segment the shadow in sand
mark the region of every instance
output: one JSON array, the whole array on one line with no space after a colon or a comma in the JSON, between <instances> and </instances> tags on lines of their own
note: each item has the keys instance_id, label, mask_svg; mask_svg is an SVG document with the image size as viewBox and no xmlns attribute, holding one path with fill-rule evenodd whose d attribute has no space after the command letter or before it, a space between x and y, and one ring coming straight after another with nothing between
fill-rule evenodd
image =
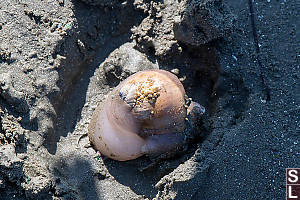
<instances>
[{"instance_id":1,"label":"shadow in sand","mask_svg":"<svg viewBox=\"0 0 300 200\"><path fill-rule=\"evenodd\" d=\"M140 171L141 168L150 163L149 158L143 157L138 159L130 161L122 162L116 161L109 159L103 159L106 167L110 173L120 184L125 185L129 187L138 195L142 195L148 198L153 198L157 195L157 190L155 187L156 184L162 177L170 172L178 166L182 161L176 160L175 159L173 163L169 161L163 162L158 163L157 165L150 169L144 171Z\"/></svg>"},{"instance_id":2,"label":"shadow in sand","mask_svg":"<svg viewBox=\"0 0 300 200\"><path fill-rule=\"evenodd\" d=\"M54 187L55 195L63 197L63 199L77 199L78 197L83 200L96 199L101 199L100 194L99 187L95 186L99 178L92 168L90 162L82 158L75 156L69 156L67 157L62 157L54 164L53 169L53 177L55 181Z\"/></svg>"},{"instance_id":3,"label":"shadow in sand","mask_svg":"<svg viewBox=\"0 0 300 200\"><path fill-rule=\"evenodd\" d=\"M0 167L0 200L7 200L14 199L18 200L25 199L41 199L45 200L52 199L52 195L49 191L49 187L45 187L37 191L37 188L30 188L24 189L22 183L27 182L28 178L24 173L24 161L20 159L16 156L16 153L14 145L9 144L1 146L0 153L1 162ZM32 186L32 181L31 184L27 184Z\"/></svg>"},{"instance_id":4,"label":"shadow in sand","mask_svg":"<svg viewBox=\"0 0 300 200\"><path fill-rule=\"evenodd\" d=\"M101 200L99 187L96 187L97 181L102 178L94 171L90 162L82 158L73 155L66 157L61 157L51 168L53 182L47 186L46 184L42 189L33 187L29 187L25 189L21 186L25 181L27 182L28 178L24 172L24 162L13 155L15 154L13 145L7 145L5 149L1 149L2 154L0 153L1 158L4 164L0 164L0 200L17 199L15 200L27 199L48 200L53 199L53 196L58 197L61 199L78 199L87 200L94 199ZM29 180L31 183L26 183L27 186L35 186L35 184L39 184L44 185L40 182L36 183L33 179Z\"/></svg>"},{"instance_id":5,"label":"shadow in sand","mask_svg":"<svg viewBox=\"0 0 300 200\"><path fill-rule=\"evenodd\" d=\"M133 9L133 2L130 1L125 5L119 4L114 7L102 7L88 6L80 1L73 0L75 17L77 21L78 25L74 30L70 30L66 37L57 45L56 52L52 55L54 59L59 58L61 62L57 70L59 74L59 82L57 83L60 89L60 93L54 93L49 95L52 104L54 105L57 116L55 120L55 129L47 135L43 144L52 155L56 153L57 143L62 136L65 137L68 133L73 131L77 122L80 118L82 109L85 103L87 89L91 77L99 66L110 53L118 47L129 40L131 27L143 19L143 14ZM97 62L93 62L94 58Z\"/></svg>"},{"instance_id":6,"label":"shadow in sand","mask_svg":"<svg viewBox=\"0 0 300 200\"><path fill-rule=\"evenodd\" d=\"M1 199L5 200L14 199L23 199L22 196L23 196L20 192L21 188L17 186L16 185L17 182L19 186L20 182L24 181L23 174L23 163L21 162L12 162L9 167L2 165L0 165L0 193Z\"/></svg>"},{"instance_id":7,"label":"shadow in sand","mask_svg":"<svg viewBox=\"0 0 300 200\"><path fill-rule=\"evenodd\" d=\"M0 98L0 136L1 134L0 143L0 147L2 143L3 144L8 143L8 144L15 143L16 154L17 153L23 153L27 152L27 147L28 143L25 137L24 133L15 132L11 133L6 133L6 129L5 131L2 124L3 123L1 113L2 110L10 115L13 115L15 118L22 117L22 119L20 123L23 129L34 131L37 130L37 125L36 118L30 122L30 120L26 120L29 118L29 112L24 114L19 113L15 111L14 107L9 104L8 103L8 102L1 97ZM10 126L8 130L10 132L12 131ZM24 121L26 121L29 123L24 123Z\"/></svg>"},{"instance_id":8,"label":"shadow in sand","mask_svg":"<svg viewBox=\"0 0 300 200\"><path fill-rule=\"evenodd\" d=\"M36 131L38 130L38 125L37 118L30 119L30 115L29 108L30 110L28 103L23 99L14 98L11 96L5 98L1 96L0 97L0 105L3 111L5 111L12 115L16 118L21 117L20 125L25 129L27 130ZM1 88L0 89L0 93L2 93Z\"/></svg>"}]
</instances>

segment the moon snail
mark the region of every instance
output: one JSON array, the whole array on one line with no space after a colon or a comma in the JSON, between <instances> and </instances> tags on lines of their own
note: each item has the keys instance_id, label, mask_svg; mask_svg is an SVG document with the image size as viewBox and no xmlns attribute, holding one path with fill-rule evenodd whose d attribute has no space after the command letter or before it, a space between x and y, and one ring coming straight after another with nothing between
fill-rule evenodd
<instances>
[{"instance_id":1,"label":"moon snail","mask_svg":"<svg viewBox=\"0 0 300 200\"><path fill-rule=\"evenodd\" d=\"M88 134L91 144L104 155L112 159L120 161L125 161L135 159L143 155L160 155L171 151L175 151L184 145L186 136L188 123L198 116L205 112L205 108L195 102L191 102L189 107L186 104L186 94L183 86L177 77L173 74L164 70L145 70L132 75L120 83L108 96L104 102L97 107L93 114L89 127Z\"/></svg>"}]
</instances>

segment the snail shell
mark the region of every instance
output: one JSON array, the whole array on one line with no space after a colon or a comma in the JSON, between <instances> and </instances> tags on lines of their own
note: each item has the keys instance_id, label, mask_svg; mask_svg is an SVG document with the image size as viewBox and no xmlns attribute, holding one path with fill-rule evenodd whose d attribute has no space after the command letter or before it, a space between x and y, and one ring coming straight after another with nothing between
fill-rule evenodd
<instances>
[{"instance_id":1,"label":"snail shell","mask_svg":"<svg viewBox=\"0 0 300 200\"><path fill-rule=\"evenodd\" d=\"M172 150L182 144L184 135L182 133L185 128L185 120L187 113L185 106L185 91L182 85L176 76L169 72L162 70L146 70L134 74L129 77L118 85L109 95L103 104L98 106L94 112L89 127L89 138L94 147L106 156L116 160L123 161L134 159L145 154L157 153L157 154Z\"/></svg>"}]
</instances>

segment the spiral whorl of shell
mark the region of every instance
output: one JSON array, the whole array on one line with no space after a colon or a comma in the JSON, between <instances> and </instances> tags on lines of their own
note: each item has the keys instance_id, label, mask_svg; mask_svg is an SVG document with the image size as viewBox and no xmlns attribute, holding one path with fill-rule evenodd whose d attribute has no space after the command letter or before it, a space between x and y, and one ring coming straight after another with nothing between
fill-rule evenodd
<instances>
[{"instance_id":1,"label":"spiral whorl of shell","mask_svg":"<svg viewBox=\"0 0 300 200\"><path fill-rule=\"evenodd\" d=\"M176 81L178 77L172 77L175 75L168 73L163 73L160 71L152 71L135 74L135 78L127 81L120 89L119 95L123 101L131 107L131 111L137 120L139 120L142 124L142 129L139 135L148 134L158 134L182 131L184 128L184 119L186 114L186 110L184 107L184 97L185 93L181 83Z\"/></svg>"}]
</instances>

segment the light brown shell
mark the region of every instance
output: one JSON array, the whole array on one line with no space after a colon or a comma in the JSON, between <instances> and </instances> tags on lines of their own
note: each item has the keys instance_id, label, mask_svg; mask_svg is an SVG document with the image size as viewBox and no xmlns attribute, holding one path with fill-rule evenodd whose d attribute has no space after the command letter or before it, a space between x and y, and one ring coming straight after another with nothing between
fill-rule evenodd
<instances>
[{"instance_id":1,"label":"light brown shell","mask_svg":"<svg viewBox=\"0 0 300 200\"><path fill-rule=\"evenodd\" d=\"M89 127L89 138L94 147L103 154L113 159L121 161L134 159L143 155L142 148L147 142L147 137L153 135L160 134L179 133L184 131L185 127L186 110L185 105L185 92L182 85L176 76L169 72L162 70L146 70L134 74L119 84L109 95L103 104L100 104L94 112Z\"/></svg>"}]
</instances>

